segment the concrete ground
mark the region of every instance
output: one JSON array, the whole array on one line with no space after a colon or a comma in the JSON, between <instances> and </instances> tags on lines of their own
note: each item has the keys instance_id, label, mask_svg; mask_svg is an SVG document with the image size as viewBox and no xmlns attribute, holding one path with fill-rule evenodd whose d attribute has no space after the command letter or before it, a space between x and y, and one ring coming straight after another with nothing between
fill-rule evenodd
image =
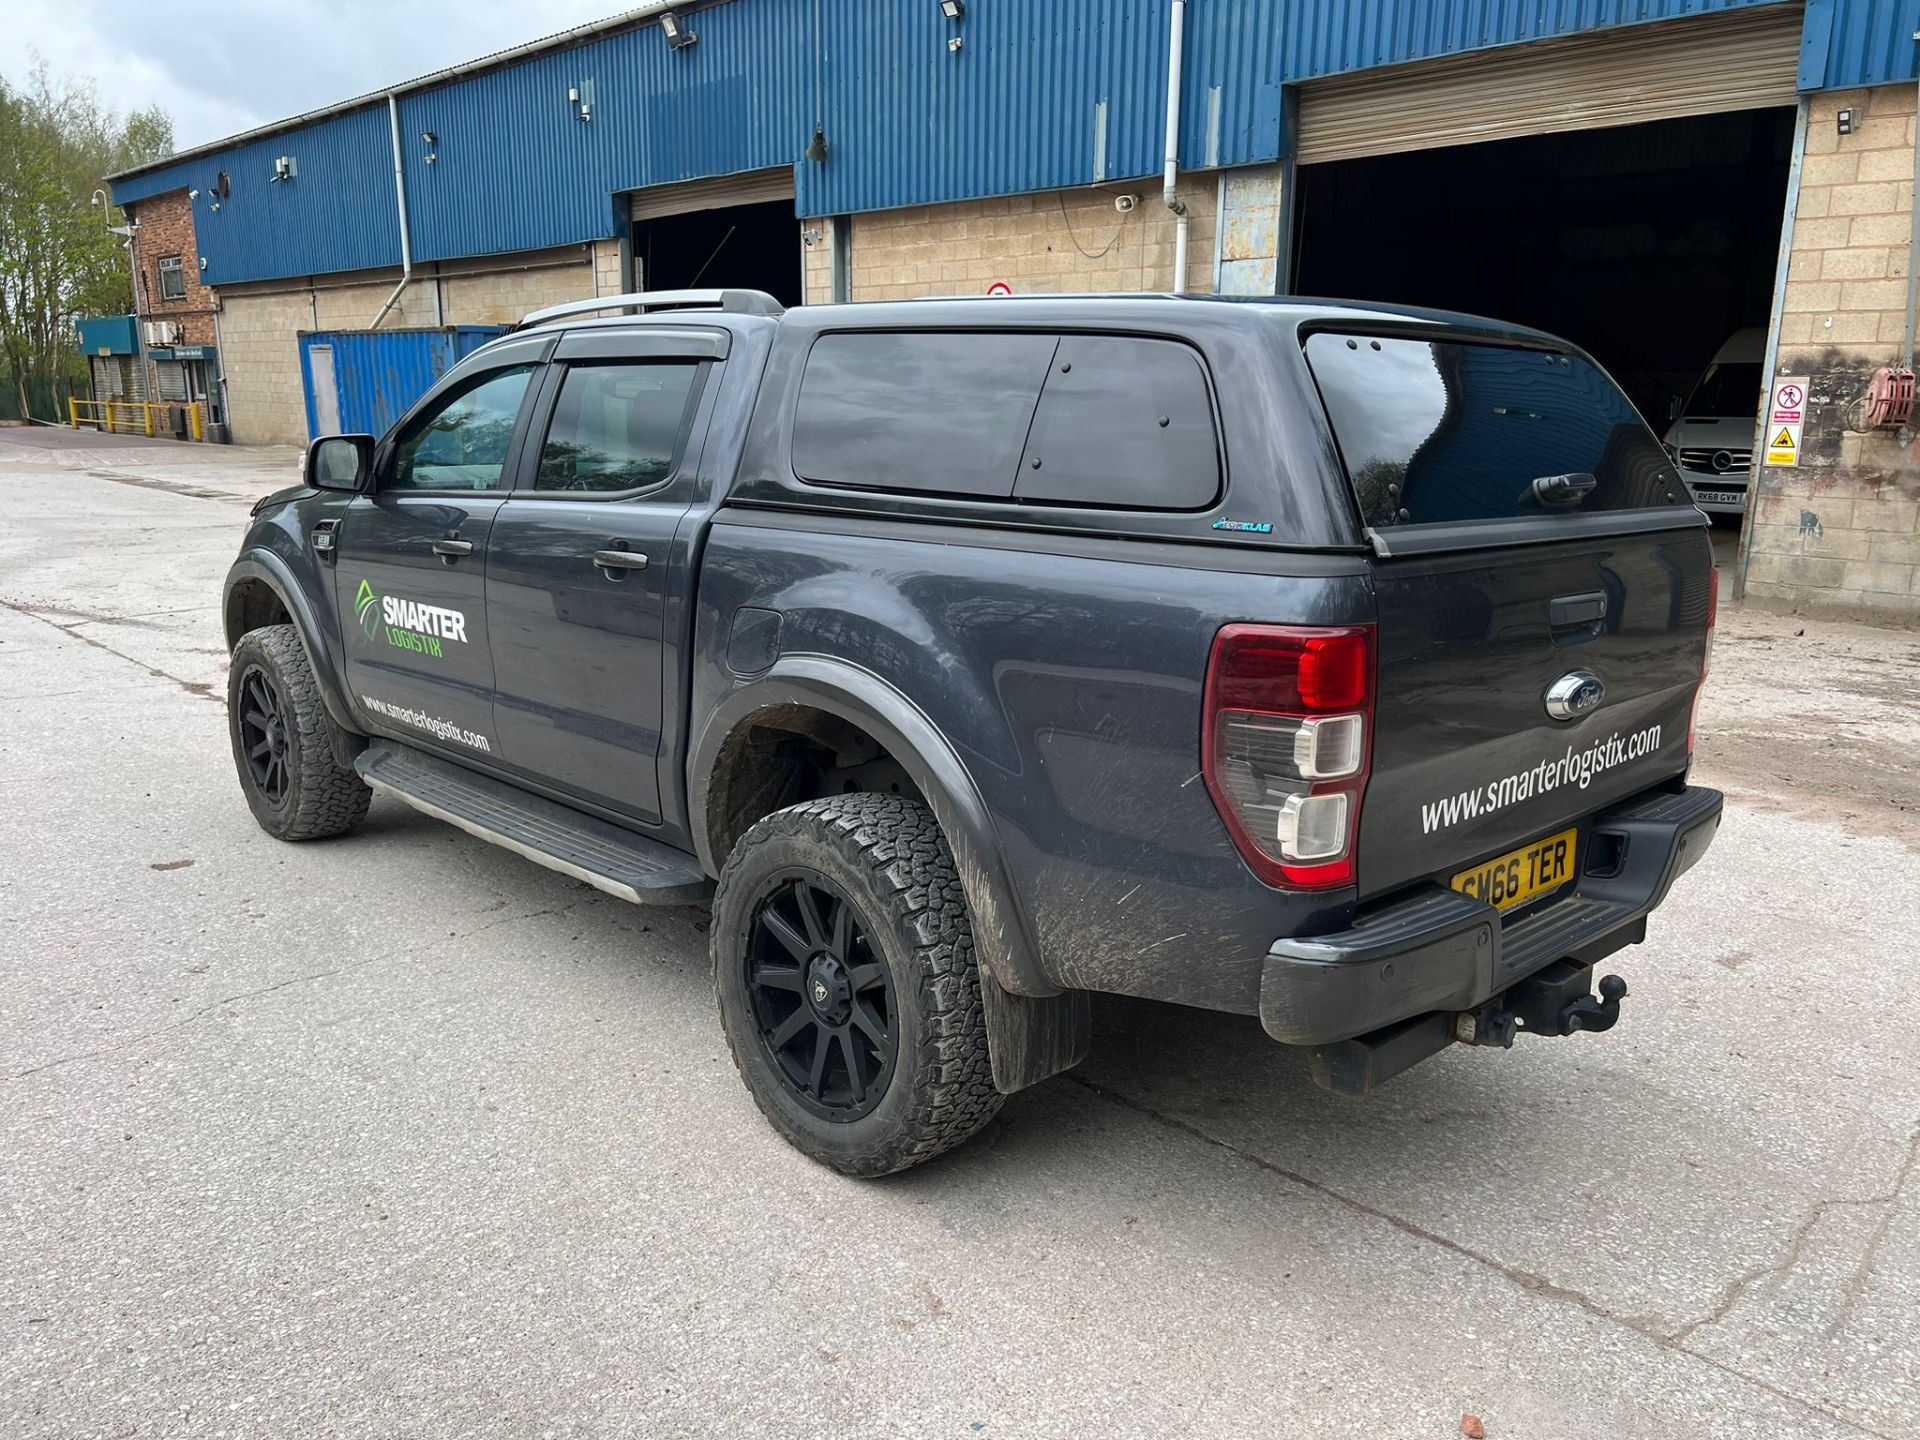
<instances>
[{"instance_id":1,"label":"concrete ground","mask_svg":"<svg viewBox=\"0 0 1920 1440\"><path fill-rule=\"evenodd\" d=\"M255 828L230 772L217 592L253 497L292 478L294 455L0 431L0 1435L25 1437L367 1435L1457 1436L1468 1413L1493 1437L1920 1436L1920 859L1914 854L1920 646L1915 636L1724 610L1699 773L1734 796L1716 847L1617 965L1633 988L1612 1034L1441 1055L1362 1105L1327 1096L1249 1020L1128 1002L1097 1003L1094 1055L1079 1071L1012 1098L989 1130L944 1161L878 1184L841 1180L790 1151L760 1120L725 1056L707 977L702 911L631 908L383 800L351 839L291 848Z\"/></svg>"}]
</instances>

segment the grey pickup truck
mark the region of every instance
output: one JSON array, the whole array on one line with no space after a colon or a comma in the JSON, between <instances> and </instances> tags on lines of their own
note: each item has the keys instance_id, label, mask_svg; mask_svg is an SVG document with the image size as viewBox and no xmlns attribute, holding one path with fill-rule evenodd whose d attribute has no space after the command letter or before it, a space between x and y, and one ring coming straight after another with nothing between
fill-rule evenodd
<instances>
[{"instance_id":1,"label":"grey pickup truck","mask_svg":"<svg viewBox=\"0 0 1920 1440\"><path fill-rule=\"evenodd\" d=\"M1707 528L1657 439L1592 359L1553 337L1460 316L1327 302L1130 295L938 300L787 310L755 291L618 295L545 310L459 363L386 435L316 439L299 485L260 501L225 586L232 747L247 804L269 834L294 842L352 830L378 792L633 903L710 903L713 974L727 1044L759 1108L802 1151L850 1175L881 1175L927 1159L976 1132L1009 1093L1078 1064L1090 1044L1092 991L1257 1016L1276 1043L1306 1048L1318 1083L1355 1096L1443 1048L1610 1029L1626 985L1594 964L1645 937L1647 917L1712 841L1722 796L1687 783L1717 595Z\"/></svg>"}]
</instances>

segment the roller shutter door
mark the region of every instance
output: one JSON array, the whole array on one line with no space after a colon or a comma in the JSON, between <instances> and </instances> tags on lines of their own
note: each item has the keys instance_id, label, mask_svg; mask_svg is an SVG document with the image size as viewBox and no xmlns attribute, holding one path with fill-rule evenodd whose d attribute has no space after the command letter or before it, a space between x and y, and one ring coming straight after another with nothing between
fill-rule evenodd
<instances>
[{"instance_id":1,"label":"roller shutter door","mask_svg":"<svg viewBox=\"0 0 1920 1440\"><path fill-rule=\"evenodd\" d=\"M1509 47L1304 83L1299 94L1297 159L1302 163L1324 162L1555 132L1598 128L1685 116L1794 104L1803 12L1800 4L1767 4L1739 11Z\"/></svg>"},{"instance_id":2,"label":"roller shutter door","mask_svg":"<svg viewBox=\"0 0 1920 1440\"><path fill-rule=\"evenodd\" d=\"M685 182L633 192L630 197L630 218L635 222L708 209L781 200L792 201L795 196L793 172L789 167Z\"/></svg>"}]
</instances>

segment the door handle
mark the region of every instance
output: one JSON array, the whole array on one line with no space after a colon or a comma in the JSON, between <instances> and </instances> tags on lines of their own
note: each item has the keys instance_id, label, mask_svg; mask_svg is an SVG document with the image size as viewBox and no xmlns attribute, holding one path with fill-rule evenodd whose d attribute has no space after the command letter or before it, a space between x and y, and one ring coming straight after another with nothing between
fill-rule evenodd
<instances>
[{"instance_id":1,"label":"door handle","mask_svg":"<svg viewBox=\"0 0 1920 1440\"><path fill-rule=\"evenodd\" d=\"M646 569L650 560L646 553L629 550L605 549L594 552L592 563L597 567L612 574L622 571L637 571Z\"/></svg>"},{"instance_id":2,"label":"door handle","mask_svg":"<svg viewBox=\"0 0 1920 1440\"><path fill-rule=\"evenodd\" d=\"M474 543L456 538L449 537L434 540L431 547L434 553L447 558L452 558L470 555L474 549Z\"/></svg>"}]
</instances>

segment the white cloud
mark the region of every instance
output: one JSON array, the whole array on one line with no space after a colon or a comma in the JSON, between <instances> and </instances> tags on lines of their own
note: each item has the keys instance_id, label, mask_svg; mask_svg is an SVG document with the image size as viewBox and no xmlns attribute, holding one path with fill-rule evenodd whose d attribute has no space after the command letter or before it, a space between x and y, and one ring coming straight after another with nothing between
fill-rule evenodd
<instances>
[{"instance_id":1,"label":"white cloud","mask_svg":"<svg viewBox=\"0 0 1920 1440\"><path fill-rule=\"evenodd\" d=\"M8 0L7 44L0 51L0 74L15 83L27 74L36 51L57 77L91 77L105 100L122 111L158 102L174 117L176 144L190 148L634 7L635 0L547 0L535 8L516 0L175 0L160 10L132 0Z\"/></svg>"}]
</instances>

